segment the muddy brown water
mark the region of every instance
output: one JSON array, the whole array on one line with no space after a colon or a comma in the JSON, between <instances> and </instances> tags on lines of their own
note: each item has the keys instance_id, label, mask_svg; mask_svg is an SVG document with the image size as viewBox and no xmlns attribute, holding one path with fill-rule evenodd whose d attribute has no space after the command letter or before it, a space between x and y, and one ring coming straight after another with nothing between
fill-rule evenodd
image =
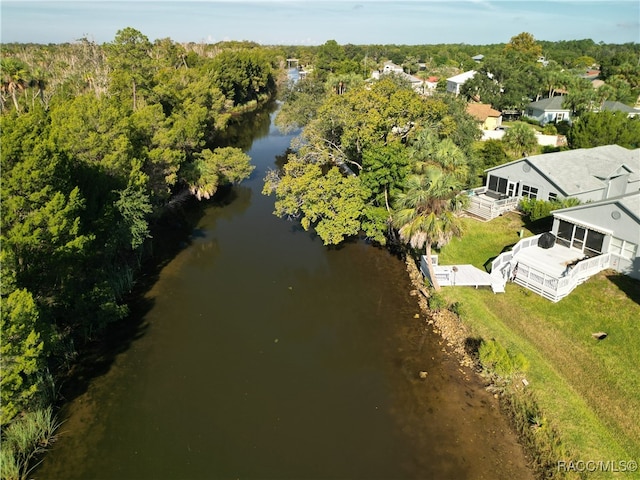
<instances>
[{"instance_id":1,"label":"muddy brown water","mask_svg":"<svg viewBox=\"0 0 640 480\"><path fill-rule=\"evenodd\" d=\"M260 195L264 174L286 150L292 137L270 127L273 114L262 112L241 135L256 168L250 179L234 189L225 202L208 204L184 248L162 269L155 284L145 294L144 332L65 407L62 435L33 477L40 479L532 479L522 451L493 399L472 372L461 369L438 335L426 330L408 279L404 263L387 251L358 240L332 250L292 222L272 216L274 199ZM425 379L419 378L419 371L429 372Z\"/></svg>"}]
</instances>

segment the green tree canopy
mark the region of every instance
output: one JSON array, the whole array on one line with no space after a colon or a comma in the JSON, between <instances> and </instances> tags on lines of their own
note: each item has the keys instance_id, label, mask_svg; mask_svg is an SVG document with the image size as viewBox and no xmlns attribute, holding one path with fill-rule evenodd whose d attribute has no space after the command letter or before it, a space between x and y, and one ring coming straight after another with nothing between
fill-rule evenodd
<instances>
[{"instance_id":1,"label":"green tree canopy","mask_svg":"<svg viewBox=\"0 0 640 480\"><path fill-rule=\"evenodd\" d=\"M605 111L601 112L589 112L584 114L572 124L567 135L567 139L571 148L590 148L603 145L616 144L629 149L640 148L640 117L629 118L625 112L618 112Z\"/></svg>"}]
</instances>

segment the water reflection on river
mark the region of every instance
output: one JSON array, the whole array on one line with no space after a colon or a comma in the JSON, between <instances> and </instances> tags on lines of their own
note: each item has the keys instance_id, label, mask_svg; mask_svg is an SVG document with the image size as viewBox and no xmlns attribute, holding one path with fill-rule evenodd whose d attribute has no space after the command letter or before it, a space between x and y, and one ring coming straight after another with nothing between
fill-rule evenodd
<instances>
[{"instance_id":1,"label":"water reflection on river","mask_svg":"<svg viewBox=\"0 0 640 480\"><path fill-rule=\"evenodd\" d=\"M473 378L460 372L456 362L443 353L437 335L424 335L402 260L360 241L329 250L312 234L272 215L273 198L261 196L262 178L292 139L271 127L268 113L261 113L250 132L239 130L236 134L257 136L248 151L257 167L249 181L234 189L224 203L208 205L185 247L167 264L145 298L151 303L144 315L145 333L115 359L108 372L97 378L68 407L63 436L37 473L36 479L93 479L340 478L366 479L437 478L529 478L521 452L496 409L494 401ZM418 379L419 370L429 371L427 379Z\"/></svg>"}]
</instances>

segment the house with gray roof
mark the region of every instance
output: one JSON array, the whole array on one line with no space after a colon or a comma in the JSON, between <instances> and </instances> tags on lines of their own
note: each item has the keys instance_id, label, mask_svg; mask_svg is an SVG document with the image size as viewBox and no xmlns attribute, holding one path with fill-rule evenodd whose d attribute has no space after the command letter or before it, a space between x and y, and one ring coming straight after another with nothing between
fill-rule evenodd
<instances>
[{"instance_id":1,"label":"house with gray roof","mask_svg":"<svg viewBox=\"0 0 640 480\"><path fill-rule=\"evenodd\" d=\"M562 121L571 121L571 110L562 106L565 96L556 96L529 103L525 111L524 116L537 120L542 125L550 123L556 123Z\"/></svg>"},{"instance_id":2,"label":"house with gray roof","mask_svg":"<svg viewBox=\"0 0 640 480\"><path fill-rule=\"evenodd\" d=\"M640 116L640 109L637 109L617 101L604 101L599 111L609 111L618 112L618 111L626 113L629 118L633 117Z\"/></svg>"},{"instance_id":3,"label":"house with gray roof","mask_svg":"<svg viewBox=\"0 0 640 480\"><path fill-rule=\"evenodd\" d=\"M486 176L485 186L470 192L469 212L486 219L494 218L507 211L515 209L523 196L548 201L558 199L575 198L583 202L598 201L640 190L640 149L630 150L617 145L607 145L591 148L570 150L530 156L485 170Z\"/></svg>"},{"instance_id":4,"label":"house with gray roof","mask_svg":"<svg viewBox=\"0 0 640 480\"><path fill-rule=\"evenodd\" d=\"M561 300L592 276L608 268L640 280L640 149L630 150L614 144L592 148L565 151L527 157L485 170L487 177L485 186L469 192L470 205L466 211L488 220L516 208L521 198L528 197L544 200L576 198L583 202L576 206L553 211L553 225L551 231L522 239L509 250L503 252L492 260L490 273L475 280L475 286L488 285L495 293L504 292L507 282L514 282L554 302ZM437 265L433 271L443 286L462 284L458 280L462 271L458 266Z\"/></svg>"},{"instance_id":5,"label":"house with gray roof","mask_svg":"<svg viewBox=\"0 0 640 480\"><path fill-rule=\"evenodd\" d=\"M522 239L509 251L502 253L492 261L490 285L495 292L504 292L506 283L512 281L552 301L557 302L571 293L575 288L603 270L610 269L640 280L640 191L636 190L626 194L551 212L554 218L552 231Z\"/></svg>"}]
</instances>

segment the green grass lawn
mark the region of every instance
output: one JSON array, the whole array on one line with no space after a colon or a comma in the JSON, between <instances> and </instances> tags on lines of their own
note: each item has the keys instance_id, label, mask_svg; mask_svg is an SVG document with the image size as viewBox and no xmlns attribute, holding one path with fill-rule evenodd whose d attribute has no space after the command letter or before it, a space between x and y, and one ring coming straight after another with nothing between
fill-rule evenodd
<instances>
[{"instance_id":1,"label":"green grass lawn","mask_svg":"<svg viewBox=\"0 0 640 480\"><path fill-rule=\"evenodd\" d=\"M592 278L558 303L553 303L515 284L508 284L505 293L493 294L490 289L456 288L443 288L442 293L449 302L461 302L463 319L477 335L485 339L494 338L510 350L523 353L530 362L527 378L549 422L558 429L567 447L581 460L640 460L640 304L640 282L607 270ZM465 218L466 233L462 239L456 239L440 251L439 264L472 264L480 268L502 251L503 247L517 243L521 229L526 237L532 234L518 214L509 214L486 223ZM595 340L591 334L600 331L608 332L605 340ZM637 478L627 473L623 478ZM602 474L602 478L610 478L611 474Z\"/></svg>"}]
</instances>

